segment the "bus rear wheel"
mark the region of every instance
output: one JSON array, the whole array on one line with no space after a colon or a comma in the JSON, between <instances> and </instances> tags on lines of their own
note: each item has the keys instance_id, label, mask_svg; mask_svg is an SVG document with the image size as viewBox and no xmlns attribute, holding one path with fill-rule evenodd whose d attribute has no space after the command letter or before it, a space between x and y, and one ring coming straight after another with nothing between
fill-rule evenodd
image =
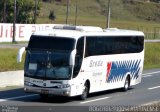
<instances>
[{"instance_id":1,"label":"bus rear wheel","mask_svg":"<svg viewBox=\"0 0 160 112\"><path fill-rule=\"evenodd\" d=\"M130 88L130 76L127 76L127 77L124 84L123 90L126 91Z\"/></svg>"},{"instance_id":2,"label":"bus rear wheel","mask_svg":"<svg viewBox=\"0 0 160 112\"><path fill-rule=\"evenodd\" d=\"M86 100L88 96L89 92L89 86L86 82L84 85L84 88L82 94L80 96L81 101L82 100Z\"/></svg>"}]
</instances>

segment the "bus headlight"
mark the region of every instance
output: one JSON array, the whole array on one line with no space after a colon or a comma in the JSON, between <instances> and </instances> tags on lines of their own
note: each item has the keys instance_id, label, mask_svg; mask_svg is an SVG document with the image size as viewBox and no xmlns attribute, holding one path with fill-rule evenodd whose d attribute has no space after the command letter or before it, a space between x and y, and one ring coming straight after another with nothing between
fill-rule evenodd
<instances>
[{"instance_id":1,"label":"bus headlight","mask_svg":"<svg viewBox=\"0 0 160 112\"><path fill-rule=\"evenodd\" d=\"M69 88L71 86L68 84L62 84L64 85L59 85L56 87L60 89L65 88Z\"/></svg>"}]
</instances>

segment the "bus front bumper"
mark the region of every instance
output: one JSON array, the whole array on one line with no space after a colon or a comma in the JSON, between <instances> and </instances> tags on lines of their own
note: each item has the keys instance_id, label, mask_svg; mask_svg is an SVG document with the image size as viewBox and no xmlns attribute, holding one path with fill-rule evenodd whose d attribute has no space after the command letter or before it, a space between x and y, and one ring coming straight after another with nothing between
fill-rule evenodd
<instances>
[{"instance_id":1,"label":"bus front bumper","mask_svg":"<svg viewBox=\"0 0 160 112\"><path fill-rule=\"evenodd\" d=\"M71 96L70 92L70 88L63 88L61 89L57 88L59 89L55 88L42 88L36 87L24 86L24 91L28 93L32 93L43 94L53 95L62 96Z\"/></svg>"}]
</instances>

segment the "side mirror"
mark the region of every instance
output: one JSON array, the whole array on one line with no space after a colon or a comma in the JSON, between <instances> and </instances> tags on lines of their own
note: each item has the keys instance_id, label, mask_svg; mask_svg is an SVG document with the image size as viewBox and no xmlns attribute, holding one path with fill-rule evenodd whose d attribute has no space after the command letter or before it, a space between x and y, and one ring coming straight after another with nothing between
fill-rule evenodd
<instances>
[{"instance_id":1,"label":"side mirror","mask_svg":"<svg viewBox=\"0 0 160 112\"><path fill-rule=\"evenodd\" d=\"M75 63L75 61L76 49L72 51L70 57L70 65L74 65Z\"/></svg>"},{"instance_id":2,"label":"side mirror","mask_svg":"<svg viewBox=\"0 0 160 112\"><path fill-rule=\"evenodd\" d=\"M17 56L17 61L19 64L22 60L22 56L26 48L24 47L23 47L19 49Z\"/></svg>"}]
</instances>

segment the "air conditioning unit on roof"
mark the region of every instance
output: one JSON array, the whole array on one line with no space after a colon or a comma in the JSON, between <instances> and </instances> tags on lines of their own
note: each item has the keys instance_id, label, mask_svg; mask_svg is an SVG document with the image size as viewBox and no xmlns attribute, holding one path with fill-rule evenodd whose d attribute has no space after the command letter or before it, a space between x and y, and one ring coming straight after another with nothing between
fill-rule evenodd
<instances>
[{"instance_id":1,"label":"air conditioning unit on roof","mask_svg":"<svg viewBox=\"0 0 160 112\"><path fill-rule=\"evenodd\" d=\"M103 29L99 27L93 26L80 26L66 25L57 25L53 27L53 29L57 29L70 30L84 31L91 32L99 31L97 32L103 32Z\"/></svg>"}]
</instances>

